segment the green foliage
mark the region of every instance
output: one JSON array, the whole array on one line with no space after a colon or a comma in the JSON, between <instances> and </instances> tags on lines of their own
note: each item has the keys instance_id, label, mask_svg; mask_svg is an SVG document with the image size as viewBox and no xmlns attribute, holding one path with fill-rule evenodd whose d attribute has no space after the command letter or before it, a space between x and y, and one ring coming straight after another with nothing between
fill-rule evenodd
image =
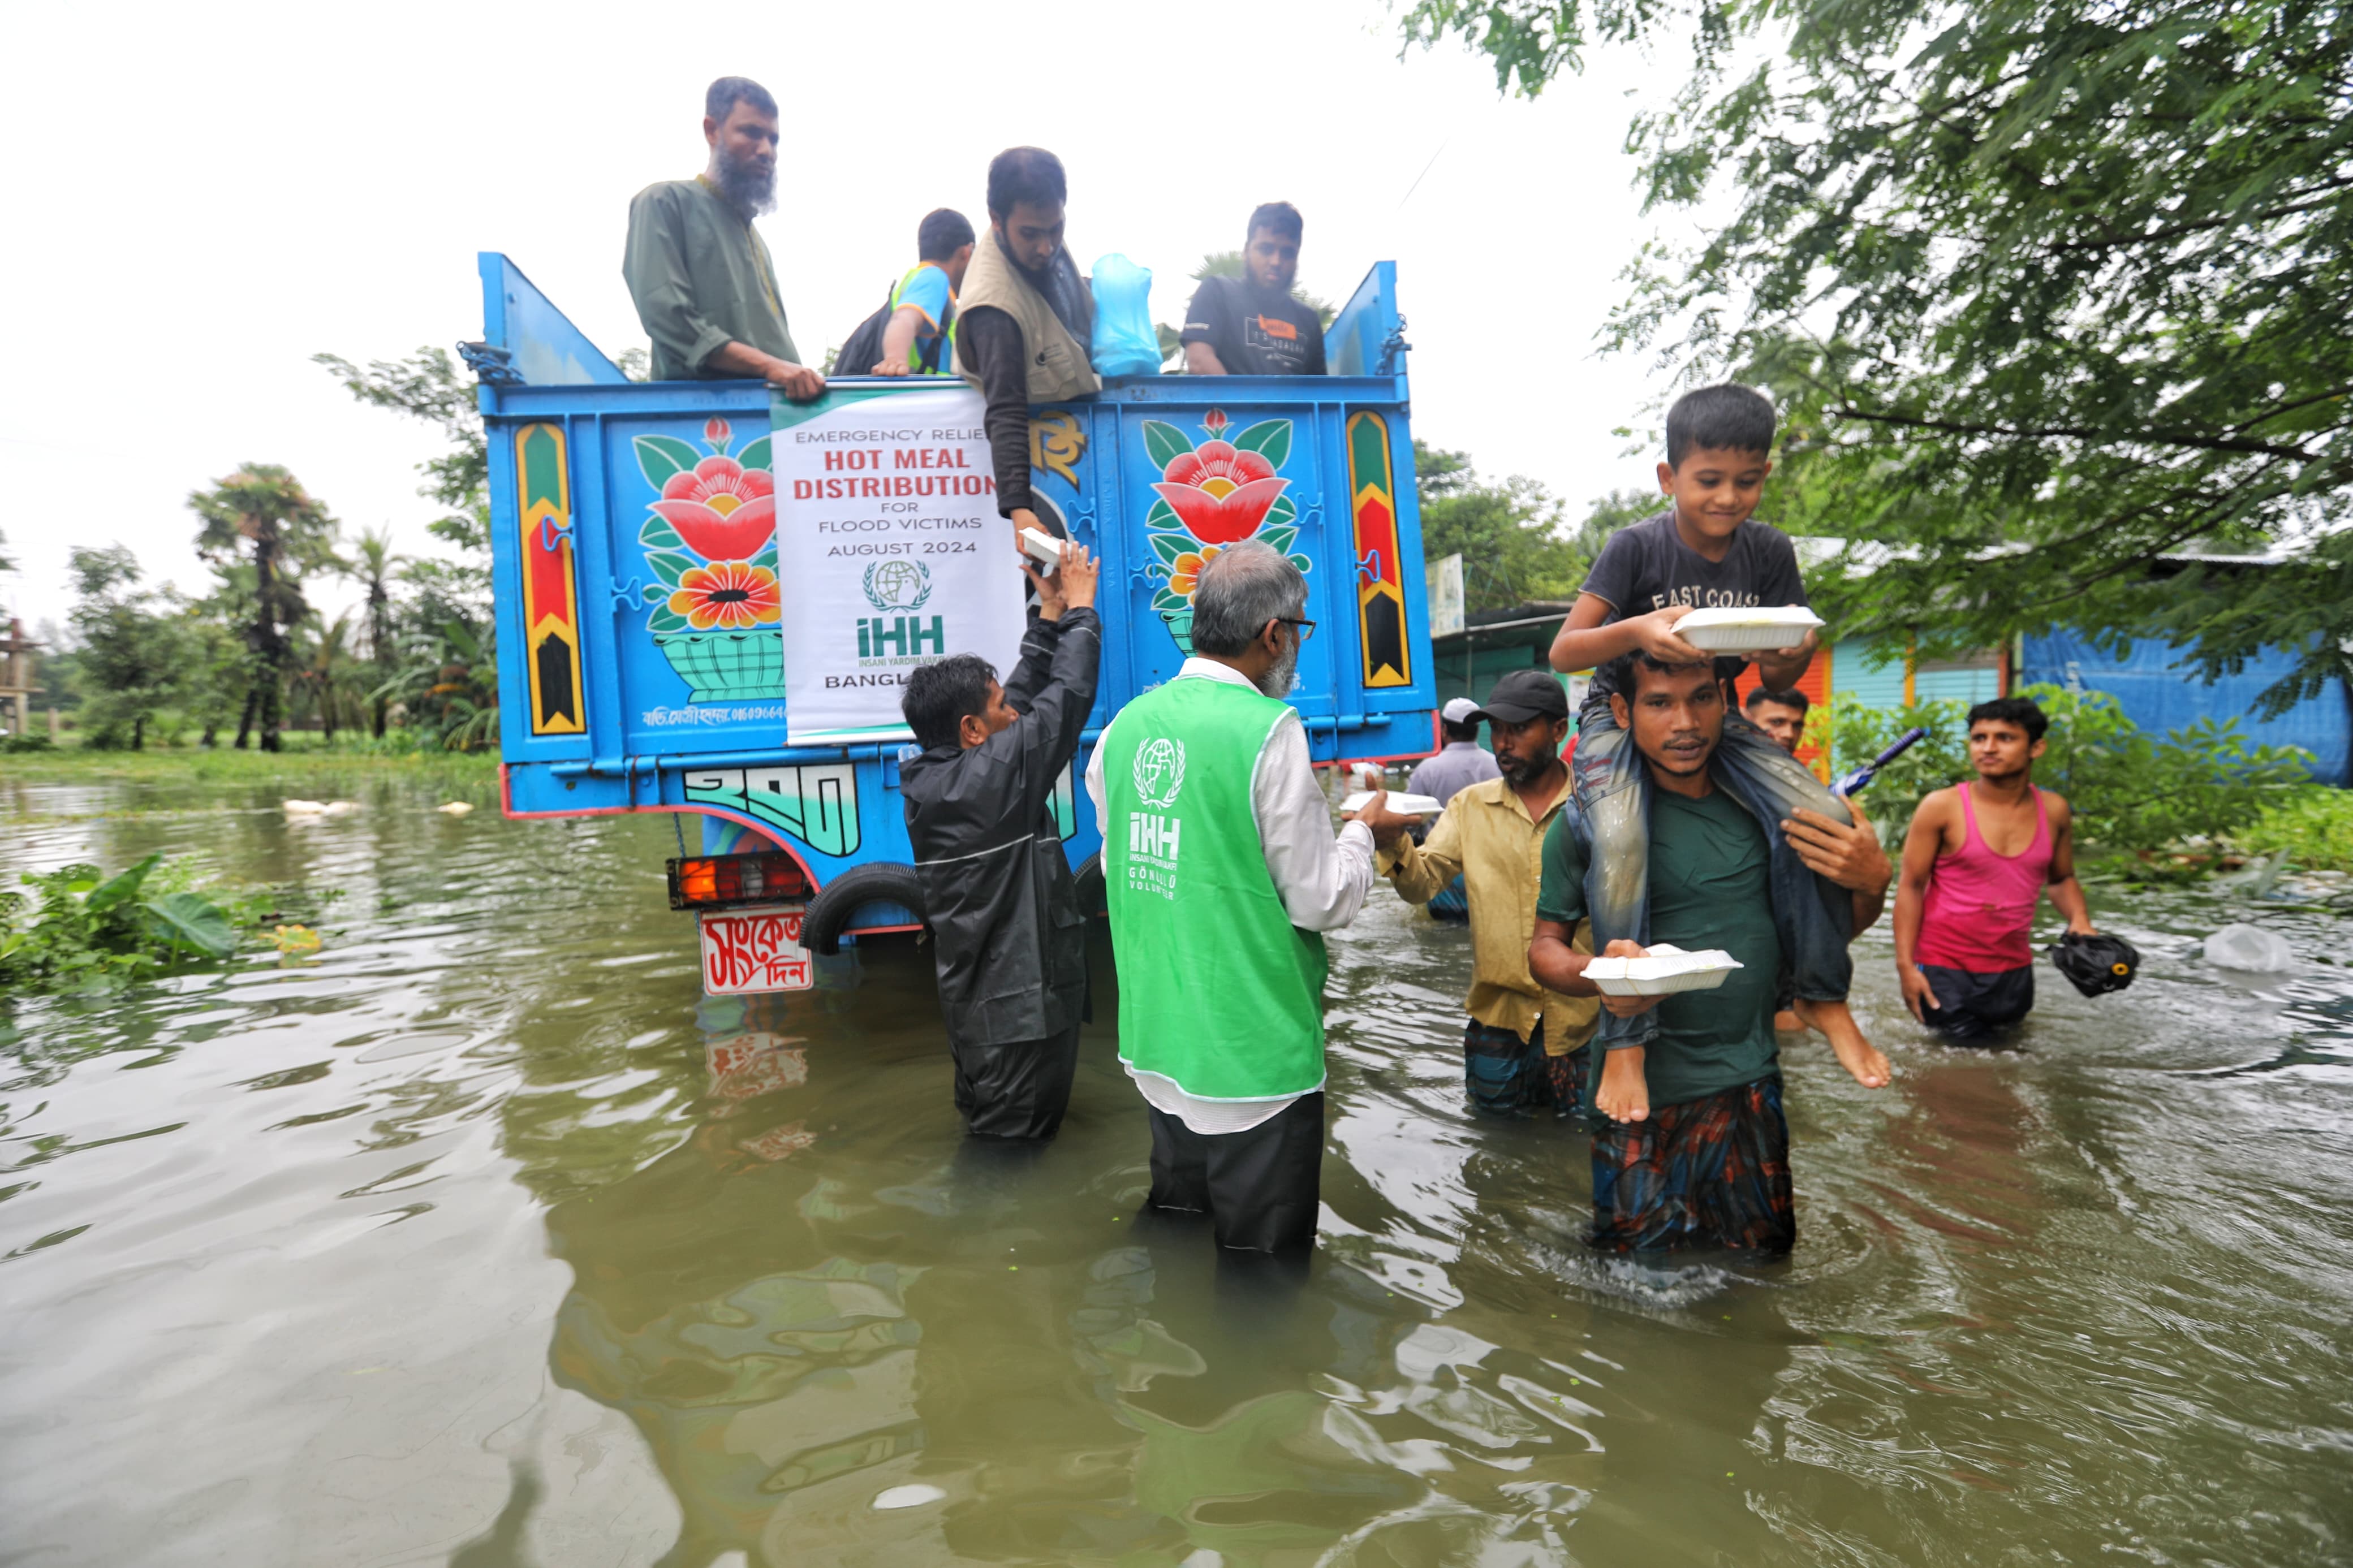
<instances>
[{"instance_id":1,"label":"green foliage","mask_svg":"<svg viewBox=\"0 0 2353 1568\"><path fill-rule=\"evenodd\" d=\"M2139 635L2187 639L2205 674L2232 670L2264 646L2298 651L2299 668L2263 695L2270 712L2353 674L2353 532L2328 527L2353 494L2353 34L2341 9L2286 0L1917 4L1911 0L1797 0L1733 11L1699 5L1700 63L1677 101L1631 128L1651 205L1710 205L1704 242L1646 250L1614 332L1621 346L1669 341L1697 377L1736 374L1772 386L1785 409L1787 527L1872 542L1872 572L1823 584L1817 600L1853 635L1918 632L1926 653L1952 651L2065 622L2117 642ZM1405 17L1409 42L1456 37L1494 58L1500 78L1530 93L1575 62L1584 37L1642 34L1686 12L1622 0L1590 8L1528 0L1422 0ZM2265 552L2284 559L2260 572L2211 566L2170 575L2169 555ZM1736 31L1765 46L1736 52L1719 47Z\"/></svg>"},{"instance_id":2,"label":"green foliage","mask_svg":"<svg viewBox=\"0 0 2353 1568\"><path fill-rule=\"evenodd\" d=\"M190 493L188 503L202 522L196 542L199 555L229 571L243 617L242 633L250 656L247 669L248 680L236 742L241 750L257 726L264 751L280 749L284 680L291 647L290 632L312 614L301 585L304 574L349 570L333 552L340 525L286 468L275 465L248 464L208 489Z\"/></svg>"},{"instance_id":3,"label":"green foliage","mask_svg":"<svg viewBox=\"0 0 2353 1568\"><path fill-rule=\"evenodd\" d=\"M195 872L186 861L167 866L158 851L110 879L97 865L78 864L49 873L25 873L20 879L33 893L0 892L0 991L17 992L118 985L189 963L230 958L239 947L239 928L251 928L273 900L266 891L230 895L227 907L193 886Z\"/></svg>"},{"instance_id":4,"label":"green foliage","mask_svg":"<svg viewBox=\"0 0 2353 1568\"><path fill-rule=\"evenodd\" d=\"M2112 851L2158 850L2196 837L2217 839L2241 830L2305 786L2309 777L2300 748L2249 745L2233 719L2219 724L2205 718L2160 740L2139 731L2112 696L2100 692L2071 693L2055 687L2035 685L2019 693L2035 700L2051 720L2043 755L2034 763L2034 782L2067 798L2075 814L2078 840ZM1965 701L1934 701L1902 710L1873 709L1837 700L1811 721L1830 735L1834 765L1842 770L1864 763L1911 726L1927 728L1929 735L1882 772L1859 799L1874 819L1901 830L1926 793L1974 776L1968 756Z\"/></svg>"},{"instance_id":5,"label":"green foliage","mask_svg":"<svg viewBox=\"0 0 2353 1568\"><path fill-rule=\"evenodd\" d=\"M363 403L405 414L438 426L450 444L450 450L418 466L426 479L418 492L454 509L468 510L487 489L487 443L473 382L463 374L446 350L425 345L402 361L372 361L364 369L331 353L313 354L311 362L326 368L347 391Z\"/></svg>"},{"instance_id":6,"label":"green foliage","mask_svg":"<svg viewBox=\"0 0 2353 1568\"><path fill-rule=\"evenodd\" d=\"M148 727L185 689L191 642L185 619L167 597L139 587L142 573L132 552L117 544L106 549L75 547L69 555L78 597L68 617L78 640L76 671L83 700L83 743L94 749L138 748L146 742Z\"/></svg>"},{"instance_id":7,"label":"green foliage","mask_svg":"<svg viewBox=\"0 0 2353 1568\"><path fill-rule=\"evenodd\" d=\"M2308 784L2284 792L2267 805L2254 821L2231 834L2233 845L2252 854L2281 854L2304 868L2353 871L2353 792L2319 784Z\"/></svg>"},{"instance_id":8,"label":"green foliage","mask_svg":"<svg viewBox=\"0 0 2353 1568\"><path fill-rule=\"evenodd\" d=\"M1471 611L1506 608L1534 600L1561 598L1573 594L1583 580L1597 545L1580 534L1574 538L1562 535L1563 506L1536 481L1518 475L1499 482L1482 480L1467 454L1431 447L1418 440L1415 445L1416 476L1425 559L1437 560L1459 552L1463 557L1465 608Z\"/></svg>"}]
</instances>

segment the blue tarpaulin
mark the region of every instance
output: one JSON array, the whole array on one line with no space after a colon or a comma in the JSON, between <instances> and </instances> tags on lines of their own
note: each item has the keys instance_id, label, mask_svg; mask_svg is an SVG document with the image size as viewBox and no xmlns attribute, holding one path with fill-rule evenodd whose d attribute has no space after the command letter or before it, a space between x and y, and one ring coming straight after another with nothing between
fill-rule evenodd
<instances>
[{"instance_id":1,"label":"blue tarpaulin","mask_svg":"<svg viewBox=\"0 0 2353 1568\"><path fill-rule=\"evenodd\" d=\"M2348 784L2348 752L2353 752L2353 721L2345 687L2337 682L2274 719L2261 719L2254 713L2257 697L2295 668L2295 655L2268 648L2236 673L2207 683L2180 663L2182 651L2153 640L2137 641L2128 658L2100 651L2074 633L2024 637L2019 683L2042 684L2112 693L2141 731L2160 735L2209 717L2218 723L2233 717L2251 743L2300 746L2312 754L2311 766L2317 780L2341 785Z\"/></svg>"}]
</instances>

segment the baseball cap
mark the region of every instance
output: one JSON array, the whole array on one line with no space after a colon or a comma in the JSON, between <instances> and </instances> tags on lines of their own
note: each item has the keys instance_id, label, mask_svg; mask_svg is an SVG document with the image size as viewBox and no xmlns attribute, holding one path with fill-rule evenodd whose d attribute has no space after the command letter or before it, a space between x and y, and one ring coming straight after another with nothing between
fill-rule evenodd
<instances>
[{"instance_id":1,"label":"baseball cap","mask_svg":"<svg viewBox=\"0 0 2353 1568\"><path fill-rule=\"evenodd\" d=\"M1460 725L1469 721L1472 715L1478 711L1478 705L1471 699L1464 697L1449 700L1440 710L1445 722Z\"/></svg>"},{"instance_id":2,"label":"baseball cap","mask_svg":"<svg viewBox=\"0 0 2353 1568\"><path fill-rule=\"evenodd\" d=\"M1488 722L1515 725L1538 717L1565 720L1568 715L1567 698L1556 679L1547 671L1531 668L1512 671L1500 678L1489 693L1485 705L1472 716Z\"/></svg>"}]
</instances>

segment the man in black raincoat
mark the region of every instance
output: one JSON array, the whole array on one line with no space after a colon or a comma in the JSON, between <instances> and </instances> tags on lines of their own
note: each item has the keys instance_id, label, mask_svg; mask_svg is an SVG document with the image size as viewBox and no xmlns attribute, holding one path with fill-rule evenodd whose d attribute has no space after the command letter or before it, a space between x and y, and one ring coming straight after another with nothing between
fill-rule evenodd
<instances>
[{"instance_id":1,"label":"man in black raincoat","mask_svg":"<svg viewBox=\"0 0 2353 1568\"><path fill-rule=\"evenodd\" d=\"M955 1101L971 1135L1039 1141L1054 1135L1063 1117L1073 1077L1086 986L1083 920L1050 804L1055 786L1074 755L1095 694L1101 627L1093 609L1098 569L1084 549L1066 541L1061 563L1043 578L1024 560L1039 601L1013 673L1001 686L987 661L964 654L918 669L907 681L902 710L924 752L902 766L901 790L934 939L940 995L955 1066Z\"/></svg>"}]
</instances>

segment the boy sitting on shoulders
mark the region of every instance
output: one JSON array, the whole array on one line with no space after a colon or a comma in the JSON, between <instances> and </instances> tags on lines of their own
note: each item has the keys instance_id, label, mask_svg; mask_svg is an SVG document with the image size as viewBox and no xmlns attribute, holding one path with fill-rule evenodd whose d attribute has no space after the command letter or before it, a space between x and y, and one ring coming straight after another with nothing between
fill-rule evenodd
<instances>
[{"instance_id":1,"label":"boy sitting on shoulders","mask_svg":"<svg viewBox=\"0 0 2353 1568\"><path fill-rule=\"evenodd\" d=\"M2094 934L2084 892L2073 873L2071 807L2063 798L2032 785L2031 765L2044 752L2048 718L2032 700L2011 697L1978 704L1969 710L1968 741L1976 780L1933 792L1920 802L1906 836L1894 916L1897 973L1905 1003L1915 1017L1955 1041L1980 1041L2022 1020L2034 1002L2031 926L2043 889L2073 933Z\"/></svg>"},{"instance_id":2,"label":"boy sitting on shoulders","mask_svg":"<svg viewBox=\"0 0 2353 1568\"><path fill-rule=\"evenodd\" d=\"M1652 789L1645 833L1653 939L1692 952L1723 949L1741 964L1717 988L1659 996L1601 996L1606 1016L1651 1021L1647 1044L1608 1043L1594 1103L1609 1121L1594 1137L1595 1246L1622 1251L1698 1246L1788 1252L1796 1234L1773 1014L1786 959L1777 931L1777 906L1784 888L1773 871L1766 831L1749 805L1719 784L1726 713L1723 689L1709 663L1674 663L1641 654L1626 655L1613 669L1612 710ZM1569 945L1576 921L1587 914L1588 871L1598 850L1577 816L1563 812L1547 833L1529 968L1538 983L1567 996L1600 994L1584 972L1593 960ZM1825 1031L1841 1064L1868 1089L1886 1085L1890 1068L1842 1008L1812 1010L1808 1021ZM1646 948L1621 938L1609 945L1609 956L1642 956ZM1877 895L1839 894L1860 903Z\"/></svg>"}]
</instances>

